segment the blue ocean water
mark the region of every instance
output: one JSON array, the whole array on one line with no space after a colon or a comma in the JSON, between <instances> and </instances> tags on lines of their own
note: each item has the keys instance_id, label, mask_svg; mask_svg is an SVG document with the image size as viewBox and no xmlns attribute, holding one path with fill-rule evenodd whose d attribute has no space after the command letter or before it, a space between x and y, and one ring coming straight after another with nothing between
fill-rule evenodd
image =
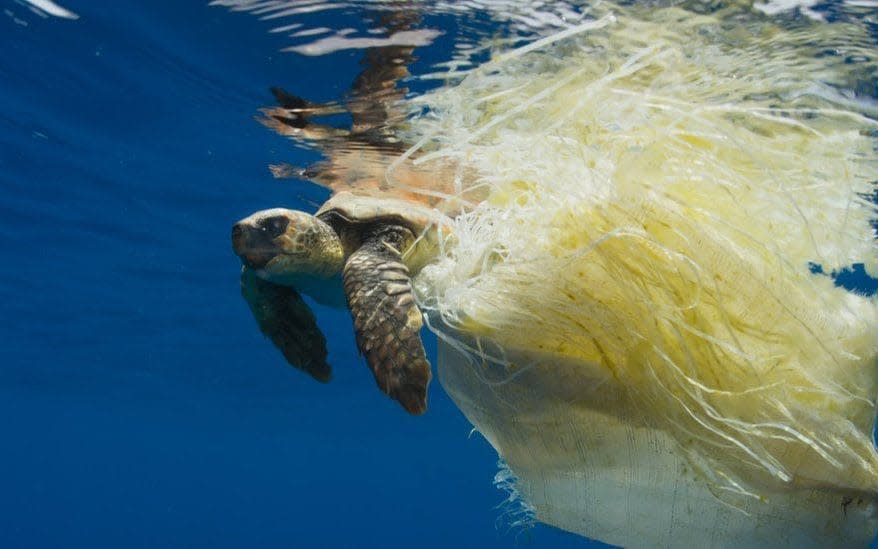
<instances>
[{"instance_id":1,"label":"blue ocean water","mask_svg":"<svg viewBox=\"0 0 878 549\"><path fill-rule=\"evenodd\" d=\"M40 16L22 2L0 1L0 270L0 480L0 545L7 547L586 547L589 541L541 524L523 531L502 521L504 493L493 486L497 455L471 427L434 381L427 415L412 418L379 392L356 350L348 312L315 307L329 341L335 380L324 387L284 365L282 357L260 334L239 292L238 261L229 248L230 223L253 211L278 205L312 209L326 194L315 187L275 180L266 168L269 163L307 164L318 158L253 122L258 109L274 103L268 87L282 85L316 100L339 99L359 69L361 51L344 51L316 59L278 51L289 44L250 18L198 2L69 1L79 19ZM874 292L874 282L852 273L853 286ZM423 52L417 63L431 64L431 53ZM429 355L435 359L435 343L427 341Z\"/></svg>"}]
</instances>

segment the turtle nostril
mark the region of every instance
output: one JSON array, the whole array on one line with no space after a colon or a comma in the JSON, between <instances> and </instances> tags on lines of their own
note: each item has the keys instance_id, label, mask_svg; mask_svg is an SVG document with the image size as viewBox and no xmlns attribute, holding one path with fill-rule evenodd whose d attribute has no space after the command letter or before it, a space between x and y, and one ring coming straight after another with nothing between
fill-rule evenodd
<instances>
[{"instance_id":1,"label":"turtle nostril","mask_svg":"<svg viewBox=\"0 0 878 549\"><path fill-rule=\"evenodd\" d=\"M233 239L235 239L239 238L243 235L244 231L244 229L241 223L237 223L233 225L231 235Z\"/></svg>"}]
</instances>

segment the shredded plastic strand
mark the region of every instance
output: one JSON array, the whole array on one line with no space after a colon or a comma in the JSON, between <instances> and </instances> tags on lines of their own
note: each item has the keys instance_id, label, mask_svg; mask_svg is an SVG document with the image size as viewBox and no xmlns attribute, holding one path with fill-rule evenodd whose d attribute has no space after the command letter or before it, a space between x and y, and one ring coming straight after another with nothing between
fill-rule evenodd
<instances>
[{"instance_id":1,"label":"shredded plastic strand","mask_svg":"<svg viewBox=\"0 0 878 549\"><path fill-rule=\"evenodd\" d=\"M814 55L817 48L866 43L857 28L840 25L783 30L758 17L726 27L718 16L697 16L676 8L653 9L647 17L633 8L614 7L613 14L497 58L462 81L419 98L414 108L428 110L410 128L423 167L452 158L465 177L461 189L487 188L487 200L469 208L453 222L453 238L417 280L421 304L444 337L477 361L500 363L511 378L522 369L497 349L554 358L540 362L550 376L552 360L580 363L582 370L558 369L558 374L604 380L635 404L617 412L626 421L668 433L720 499L726 490L758 499L781 486L822 487L878 492L878 460L872 440L878 390L878 302L836 287L830 278L808 270L815 263L828 272L861 262L872 276L878 275L875 192L878 173L873 107L841 92L857 77L836 60ZM864 64L876 68L875 54L863 46Z\"/></svg>"}]
</instances>

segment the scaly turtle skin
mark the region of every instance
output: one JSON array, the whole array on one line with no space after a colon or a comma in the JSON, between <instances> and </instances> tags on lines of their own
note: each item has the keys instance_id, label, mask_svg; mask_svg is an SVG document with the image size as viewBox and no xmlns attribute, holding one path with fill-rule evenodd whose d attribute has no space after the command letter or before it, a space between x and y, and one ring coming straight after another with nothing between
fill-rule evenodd
<instances>
[{"instance_id":1,"label":"scaly turtle skin","mask_svg":"<svg viewBox=\"0 0 878 549\"><path fill-rule=\"evenodd\" d=\"M343 290L353 318L359 351L364 355L380 389L399 402L411 414L422 414L426 409L426 394L431 374L419 333L422 326L422 316L414 300L410 279L435 253L439 227L443 225L443 215L416 204L401 200L354 195L347 191L333 196L315 215L284 209L259 211L235 224L232 231L233 249L243 262L242 291L261 329L277 346L292 365L302 369L320 381L328 381L330 376L325 339L317 327L313 314L298 292L303 292L326 304L339 305L338 286Z\"/></svg>"}]
</instances>

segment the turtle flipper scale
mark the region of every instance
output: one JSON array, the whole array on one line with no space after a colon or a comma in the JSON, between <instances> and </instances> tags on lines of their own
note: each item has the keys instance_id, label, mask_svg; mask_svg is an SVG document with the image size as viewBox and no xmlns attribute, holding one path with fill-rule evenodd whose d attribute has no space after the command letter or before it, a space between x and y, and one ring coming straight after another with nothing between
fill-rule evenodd
<instances>
[{"instance_id":1,"label":"turtle flipper scale","mask_svg":"<svg viewBox=\"0 0 878 549\"><path fill-rule=\"evenodd\" d=\"M386 227L366 238L360 248L349 257L343 270L344 288L353 318L359 350L364 355L380 389L399 402L410 414L422 414L426 409L427 387L431 378L431 373L420 336L420 330L423 324L421 314L414 301L408 270L401 260L400 250L413 239L411 232L403 227Z\"/></svg>"},{"instance_id":2,"label":"turtle flipper scale","mask_svg":"<svg viewBox=\"0 0 878 549\"><path fill-rule=\"evenodd\" d=\"M249 306L261 330L278 348L291 365L303 370L320 382L328 382L331 377L331 368L326 360L327 354L326 341L310 308L295 289L271 283L260 278L250 269L245 267L242 271L241 278L242 294Z\"/></svg>"}]
</instances>

